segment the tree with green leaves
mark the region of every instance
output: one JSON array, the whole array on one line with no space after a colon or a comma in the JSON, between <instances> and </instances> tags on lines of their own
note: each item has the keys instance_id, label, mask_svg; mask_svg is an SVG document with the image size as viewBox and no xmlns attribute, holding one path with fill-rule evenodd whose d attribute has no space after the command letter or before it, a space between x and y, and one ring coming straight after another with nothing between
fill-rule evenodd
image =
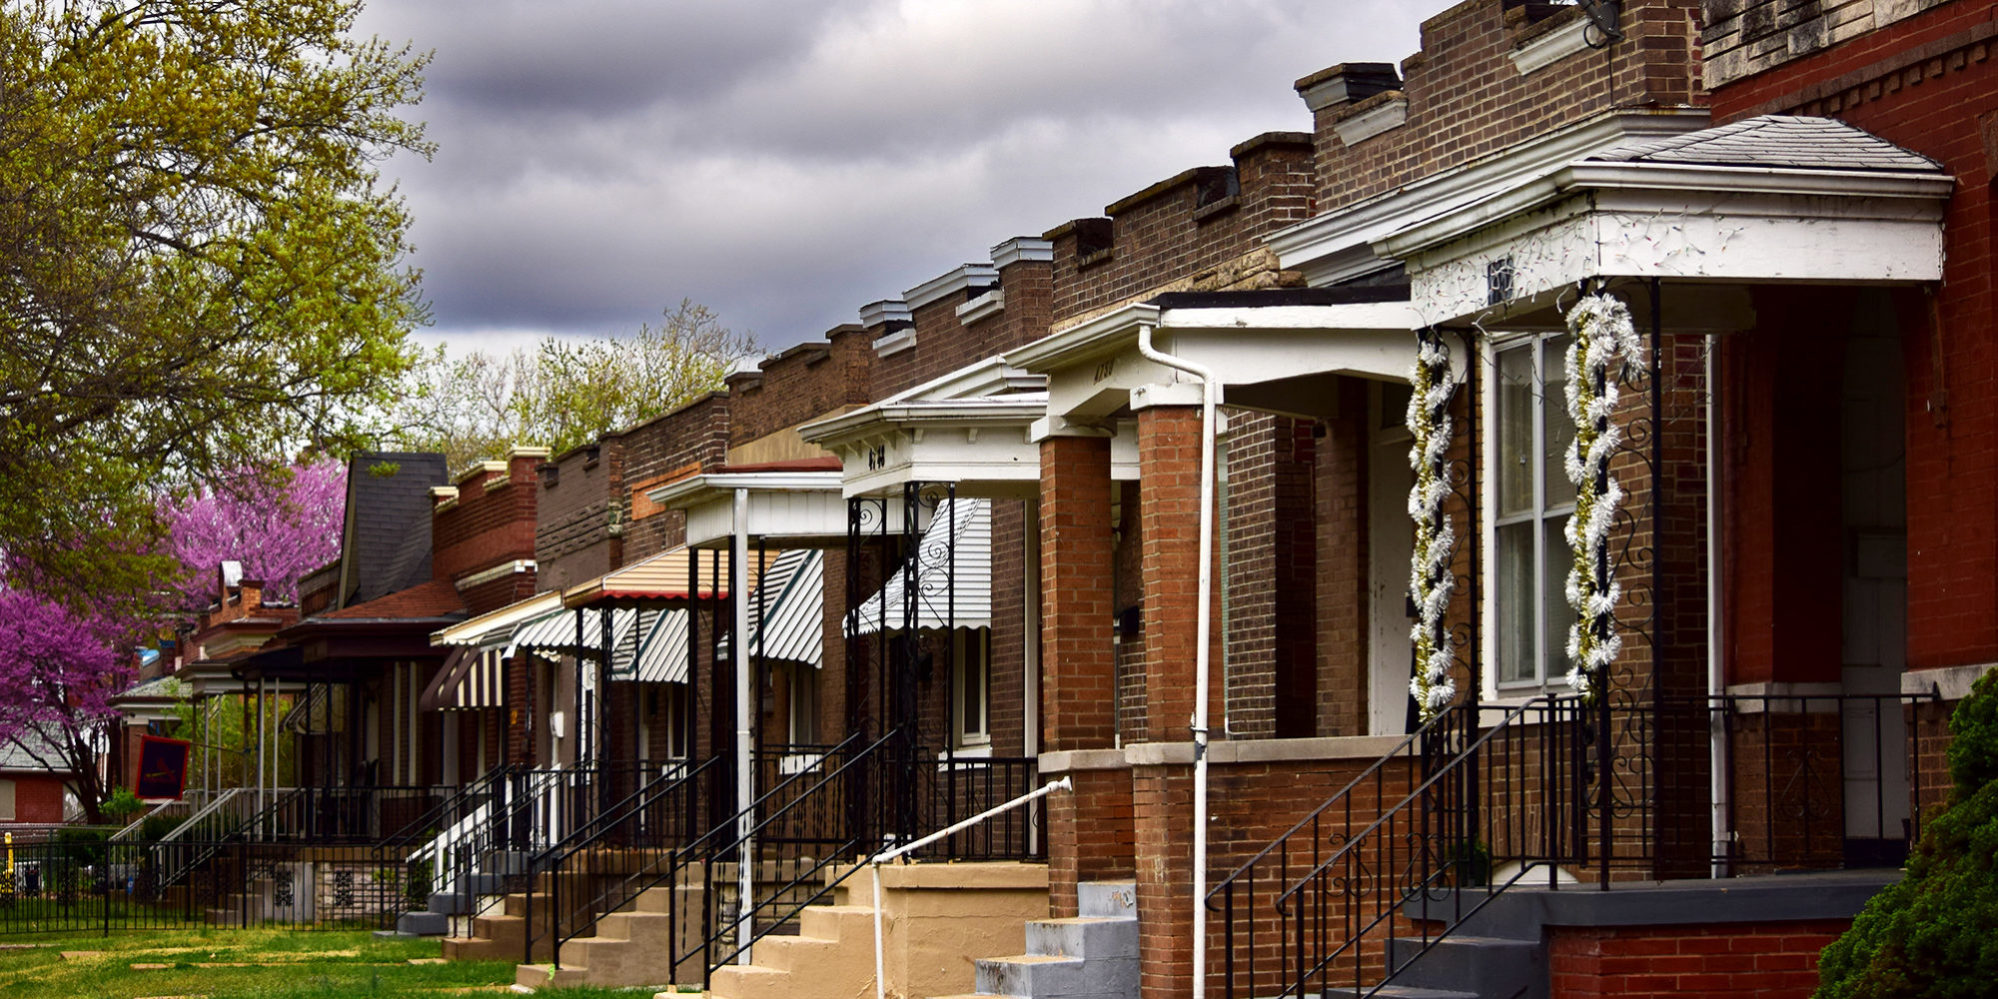
<instances>
[{"instance_id":1,"label":"tree with green leaves","mask_svg":"<svg viewBox=\"0 0 1998 999\"><path fill-rule=\"evenodd\" d=\"M425 355L407 377L402 401L393 413L393 445L406 450L443 452L453 469L481 459L498 459L514 445L546 446L559 453L619 429L672 410L724 385L723 380L736 360L756 354L754 337L725 328L714 311L685 299L656 326L644 324L635 334L584 340L541 339L533 350L521 349L500 356L476 350L449 352L440 347Z\"/></svg>"},{"instance_id":2,"label":"tree with green leaves","mask_svg":"<svg viewBox=\"0 0 1998 999\"><path fill-rule=\"evenodd\" d=\"M123 580L138 592L165 557L148 543L158 489L246 468L284 466L300 453L358 444L412 358L405 335L425 318L405 237L409 220L401 200L378 176L377 163L397 149L429 154L421 127L398 114L420 98L423 55L350 34L359 0L8 0L0 5L0 551L59 579Z\"/></svg>"}]
</instances>

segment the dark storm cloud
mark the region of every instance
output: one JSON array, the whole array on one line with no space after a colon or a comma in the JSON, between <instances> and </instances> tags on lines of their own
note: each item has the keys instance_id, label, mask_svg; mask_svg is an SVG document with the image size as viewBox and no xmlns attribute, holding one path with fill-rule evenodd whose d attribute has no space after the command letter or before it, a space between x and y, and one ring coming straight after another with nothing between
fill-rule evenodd
<instances>
[{"instance_id":1,"label":"dark storm cloud","mask_svg":"<svg viewBox=\"0 0 1998 999\"><path fill-rule=\"evenodd\" d=\"M377 0L360 29L436 51L421 115L440 149L432 163L402 156L388 164L415 212L414 241L440 335L451 342L501 344L507 334L595 335L634 328L687 295L779 348L851 319L858 304L899 293L1014 236L1036 234L1194 164L1224 163L1231 144L1268 129L1309 129L1309 114L1290 89L1291 80L1338 61L1396 60L1414 49L1417 5L1271 2L906 0L833 3L469 2L462 0Z\"/></svg>"}]
</instances>

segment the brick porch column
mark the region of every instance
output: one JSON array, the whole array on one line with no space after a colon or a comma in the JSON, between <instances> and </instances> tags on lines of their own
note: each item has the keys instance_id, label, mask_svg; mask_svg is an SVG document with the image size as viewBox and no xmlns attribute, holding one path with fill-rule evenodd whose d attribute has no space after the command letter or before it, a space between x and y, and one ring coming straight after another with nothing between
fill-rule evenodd
<instances>
[{"instance_id":1,"label":"brick porch column","mask_svg":"<svg viewBox=\"0 0 1998 999\"><path fill-rule=\"evenodd\" d=\"M1154 405L1137 412L1143 566L1142 589L1147 701L1146 738L1152 743L1191 743L1190 722L1196 701L1201 413L1197 406ZM1190 753L1144 752L1144 760L1132 772L1142 995L1147 999L1182 997L1191 992L1192 938L1191 856L1192 789ZM1210 738L1218 737L1223 724L1225 695L1218 576L1213 590L1214 624L1211 634L1209 704Z\"/></svg>"},{"instance_id":2,"label":"brick porch column","mask_svg":"<svg viewBox=\"0 0 1998 999\"><path fill-rule=\"evenodd\" d=\"M1116 707L1112 577L1111 442L1106 436L1050 436L1041 441L1040 568L1042 639L1042 753L1085 754L1114 748ZM1074 791L1049 801L1048 838L1051 911L1058 916L1075 915L1077 882L1131 878L1131 788L1127 769L1071 769Z\"/></svg>"}]
</instances>

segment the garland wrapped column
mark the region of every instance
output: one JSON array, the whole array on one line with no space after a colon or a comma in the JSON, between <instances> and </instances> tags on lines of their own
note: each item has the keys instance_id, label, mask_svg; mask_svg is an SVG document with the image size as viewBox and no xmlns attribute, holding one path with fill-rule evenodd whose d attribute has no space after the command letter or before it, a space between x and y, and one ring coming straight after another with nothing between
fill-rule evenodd
<instances>
[{"instance_id":1,"label":"garland wrapped column","mask_svg":"<svg viewBox=\"0 0 1998 999\"><path fill-rule=\"evenodd\" d=\"M1601 677L1620 652L1622 642L1613 617L1622 592L1610 565L1608 539L1624 494L1608 466L1623 437L1613 419L1625 366L1641 359L1642 349L1626 305L1617 298L1601 293L1584 296L1566 315L1566 325L1574 337L1565 357L1567 409L1576 431L1565 458L1565 472L1577 490L1575 509L1564 530L1573 555L1565 595L1577 617L1568 634L1569 686L1587 696L1594 697Z\"/></svg>"},{"instance_id":2,"label":"garland wrapped column","mask_svg":"<svg viewBox=\"0 0 1998 999\"><path fill-rule=\"evenodd\" d=\"M1407 506L1415 527L1409 591L1418 614L1411 635L1415 649L1415 666L1410 686L1421 720L1426 722L1454 700L1457 692L1453 671L1453 650L1445 616L1456 581L1451 568L1457 539L1442 506L1450 490L1446 458L1453 431L1449 407L1456 385L1449 352L1439 332L1432 328L1418 332L1418 354L1409 376L1412 392L1405 421L1413 436L1409 459L1415 478Z\"/></svg>"}]
</instances>

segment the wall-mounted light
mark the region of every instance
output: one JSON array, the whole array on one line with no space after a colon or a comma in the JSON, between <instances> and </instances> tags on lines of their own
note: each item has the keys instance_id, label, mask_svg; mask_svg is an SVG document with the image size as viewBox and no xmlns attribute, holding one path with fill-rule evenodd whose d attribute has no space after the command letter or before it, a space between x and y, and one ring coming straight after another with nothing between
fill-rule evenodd
<instances>
[{"instance_id":1,"label":"wall-mounted light","mask_svg":"<svg viewBox=\"0 0 1998 999\"><path fill-rule=\"evenodd\" d=\"M1623 0L1579 0L1579 5L1590 22L1589 27L1585 29L1584 40L1591 48L1605 48L1625 37L1619 26Z\"/></svg>"}]
</instances>

